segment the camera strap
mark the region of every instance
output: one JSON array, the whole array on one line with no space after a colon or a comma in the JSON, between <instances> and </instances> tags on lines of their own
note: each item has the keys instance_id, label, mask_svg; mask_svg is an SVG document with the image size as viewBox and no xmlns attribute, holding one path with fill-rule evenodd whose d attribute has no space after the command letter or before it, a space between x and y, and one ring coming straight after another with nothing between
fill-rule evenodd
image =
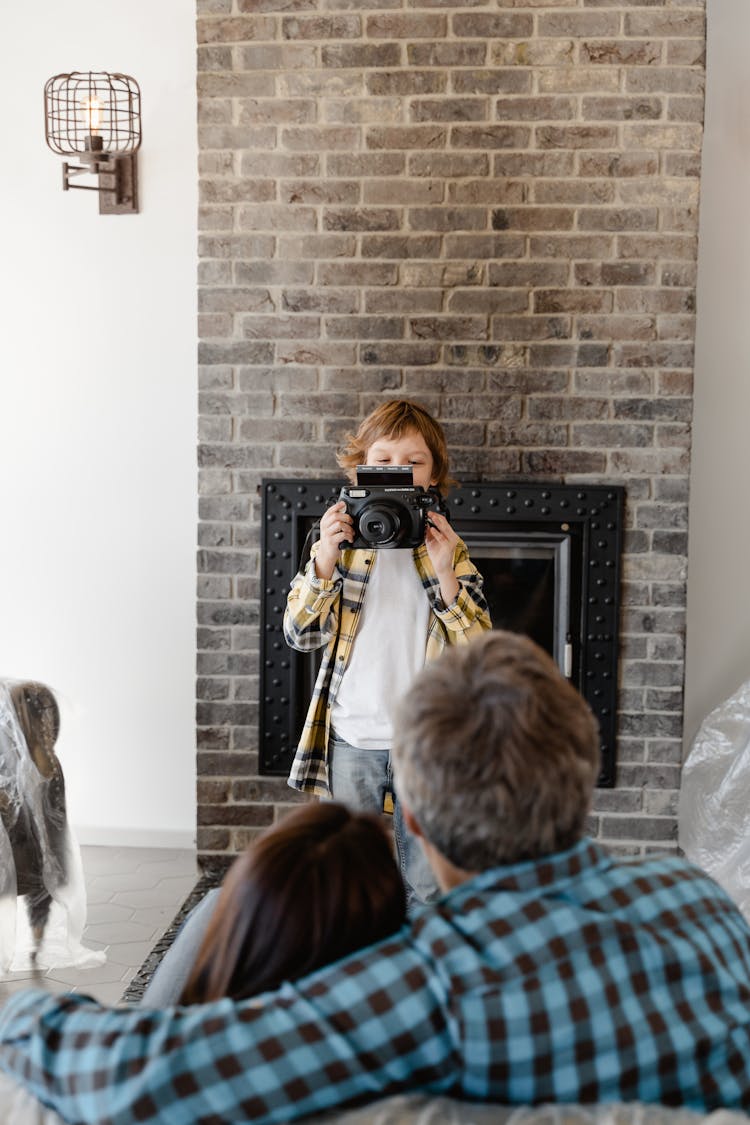
<instances>
[{"instance_id":1,"label":"camera strap","mask_svg":"<svg viewBox=\"0 0 750 1125\"><path fill-rule=\"evenodd\" d=\"M311 527L306 536L300 554L298 571L304 571L310 561L312 545L320 535L320 522L318 519Z\"/></svg>"},{"instance_id":2,"label":"camera strap","mask_svg":"<svg viewBox=\"0 0 750 1125\"><path fill-rule=\"evenodd\" d=\"M306 536L301 549L297 571L304 571L310 561L312 544L320 537L320 519L317 519L312 525ZM326 504L326 510L338 502L338 496L332 496Z\"/></svg>"}]
</instances>

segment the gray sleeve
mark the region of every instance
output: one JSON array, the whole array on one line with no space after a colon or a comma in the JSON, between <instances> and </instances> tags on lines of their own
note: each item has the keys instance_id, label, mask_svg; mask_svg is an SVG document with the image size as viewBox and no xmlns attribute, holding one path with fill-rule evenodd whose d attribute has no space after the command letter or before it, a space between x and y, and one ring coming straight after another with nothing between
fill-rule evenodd
<instances>
[{"instance_id":1,"label":"gray sleeve","mask_svg":"<svg viewBox=\"0 0 750 1125\"><path fill-rule=\"evenodd\" d=\"M190 912L172 944L162 959L145 991L139 1004L151 1008L164 1008L177 1004L191 971L209 924L221 887L216 887L208 892L198 905Z\"/></svg>"}]
</instances>

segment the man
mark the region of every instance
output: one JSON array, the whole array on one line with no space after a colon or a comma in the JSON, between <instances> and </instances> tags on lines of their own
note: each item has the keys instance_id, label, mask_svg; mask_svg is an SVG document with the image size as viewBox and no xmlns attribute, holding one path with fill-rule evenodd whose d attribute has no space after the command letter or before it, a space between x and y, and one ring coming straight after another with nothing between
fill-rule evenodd
<instances>
[{"instance_id":1,"label":"man","mask_svg":"<svg viewBox=\"0 0 750 1125\"><path fill-rule=\"evenodd\" d=\"M412 1089L506 1103L630 1101L750 1109L750 929L727 896L708 877L676 856L617 861L582 834L597 769L597 734L591 713L547 655L525 638L497 631L445 654L421 673L398 710L394 751L395 780L411 828L420 836L445 895L394 937L259 999L160 1011L108 1010L79 996L56 998L37 992L14 995L0 1014L0 1064L69 1120L95 1123L284 1121L327 1108Z\"/></svg>"}]
</instances>

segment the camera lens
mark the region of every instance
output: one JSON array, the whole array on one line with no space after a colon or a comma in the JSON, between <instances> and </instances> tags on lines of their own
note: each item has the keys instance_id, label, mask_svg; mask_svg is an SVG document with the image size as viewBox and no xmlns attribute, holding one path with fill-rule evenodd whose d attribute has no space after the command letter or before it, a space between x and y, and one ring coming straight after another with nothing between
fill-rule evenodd
<instances>
[{"instance_id":1,"label":"camera lens","mask_svg":"<svg viewBox=\"0 0 750 1125\"><path fill-rule=\"evenodd\" d=\"M359 519L359 533L362 539L371 547L381 546L396 541L402 534L402 525L397 512L381 502L367 506L361 513Z\"/></svg>"}]
</instances>

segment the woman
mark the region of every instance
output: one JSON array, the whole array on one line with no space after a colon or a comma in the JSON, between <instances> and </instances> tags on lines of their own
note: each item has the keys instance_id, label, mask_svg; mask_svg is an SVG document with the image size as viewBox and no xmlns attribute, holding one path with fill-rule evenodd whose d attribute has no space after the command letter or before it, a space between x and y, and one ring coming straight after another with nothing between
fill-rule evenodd
<instances>
[{"instance_id":1,"label":"woman","mask_svg":"<svg viewBox=\"0 0 750 1125\"><path fill-rule=\"evenodd\" d=\"M227 996L240 1000L292 981L394 932L406 921L405 890L387 833L376 816L354 812L335 802L312 803L298 808L260 836L233 864L211 906L208 902L201 918L193 915L169 952L142 1001L149 1006L199 1003ZM202 931L202 941L195 957L196 928Z\"/></svg>"}]
</instances>

